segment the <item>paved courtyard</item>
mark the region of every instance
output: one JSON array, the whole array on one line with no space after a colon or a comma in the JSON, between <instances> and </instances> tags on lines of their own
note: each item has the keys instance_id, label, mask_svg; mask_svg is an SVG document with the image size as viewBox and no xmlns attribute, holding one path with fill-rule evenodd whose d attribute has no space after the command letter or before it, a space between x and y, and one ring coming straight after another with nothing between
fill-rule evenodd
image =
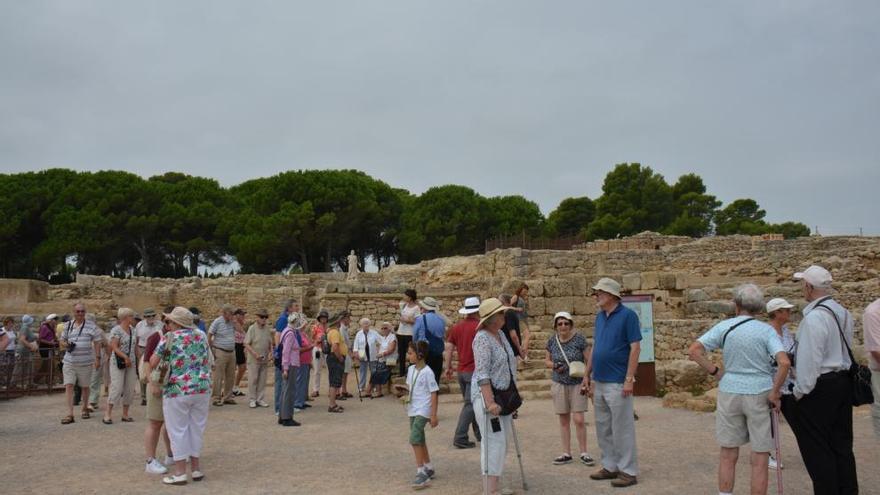
<instances>
[{"instance_id":1,"label":"paved courtyard","mask_svg":"<svg viewBox=\"0 0 880 495\"><path fill-rule=\"evenodd\" d=\"M144 407L133 406L135 423L102 424L98 413L88 420L77 419L75 424L62 426L63 396L59 394L0 402L0 435L4 452L0 465L1 493L114 493L275 493L294 494L319 493L348 494L412 492L408 484L414 472L412 451L407 444L407 423L403 406L394 398L344 402L345 414L327 414L325 396L319 397L314 408L297 416L304 426L285 429L276 425L272 409L249 409L243 400L237 406L211 407L202 460L206 481L181 487L163 487L158 476L143 473ZM714 440L714 415L662 408L659 398L637 398L636 405L641 419L637 423L641 473L638 486L621 490L587 478L592 469L578 464L552 466L551 459L560 453L557 424L550 400L527 401L517 422L530 494L616 493L689 494L716 493L717 449ZM437 476L428 493L461 495L481 493L479 449L457 450L450 443L460 404L451 396L442 396L440 410L440 425L426 434ZM855 412L855 445L862 494L880 494L880 442L872 434L868 408L862 407ZM799 456L791 432L783 426L784 489L790 494L810 494L809 480ZM522 494L515 455L511 447L504 482ZM748 455L744 450L738 465L737 493L748 492ZM589 452L598 458L592 423L588 434ZM775 493L775 472L771 471L771 493Z\"/></svg>"}]
</instances>

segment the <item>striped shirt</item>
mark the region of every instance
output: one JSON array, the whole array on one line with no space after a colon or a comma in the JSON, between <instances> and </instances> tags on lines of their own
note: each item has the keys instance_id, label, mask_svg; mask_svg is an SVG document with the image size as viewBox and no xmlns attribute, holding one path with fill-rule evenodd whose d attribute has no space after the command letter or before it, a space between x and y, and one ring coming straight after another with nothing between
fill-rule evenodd
<instances>
[{"instance_id":1,"label":"striped shirt","mask_svg":"<svg viewBox=\"0 0 880 495\"><path fill-rule=\"evenodd\" d=\"M87 320L79 324L73 320L65 324L61 335L61 339L70 343L74 343L76 348L72 351L68 350L65 354L63 360L64 364L79 365L93 364L95 360L95 355L93 343L103 341L103 332L99 329L95 323Z\"/></svg>"},{"instance_id":2,"label":"striped shirt","mask_svg":"<svg viewBox=\"0 0 880 495\"><path fill-rule=\"evenodd\" d=\"M225 320L223 316L220 316L212 322L209 328L208 333L213 336L213 347L228 351L234 350L235 338L235 327L232 320Z\"/></svg>"}]
</instances>

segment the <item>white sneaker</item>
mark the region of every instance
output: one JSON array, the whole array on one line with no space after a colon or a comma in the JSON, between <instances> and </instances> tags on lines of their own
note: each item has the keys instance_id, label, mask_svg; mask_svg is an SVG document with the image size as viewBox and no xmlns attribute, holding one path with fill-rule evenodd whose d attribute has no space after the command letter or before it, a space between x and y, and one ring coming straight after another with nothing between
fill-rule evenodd
<instances>
[{"instance_id":1,"label":"white sneaker","mask_svg":"<svg viewBox=\"0 0 880 495\"><path fill-rule=\"evenodd\" d=\"M162 465L159 461L154 458L146 463L145 472L151 474L166 474L168 471L166 467Z\"/></svg>"},{"instance_id":2,"label":"white sneaker","mask_svg":"<svg viewBox=\"0 0 880 495\"><path fill-rule=\"evenodd\" d=\"M262 400L258 400L260 401L257 401L257 406L265 408L269 407L269 404L266 402Z\"/></svg>"},{"instance_id":3,"label":"white sneaker","mask_svg":"<svg viewBox=\"0 0 880 495\"><path fill-rule=\"evenodd\" d=\"M304 410L300 408L296 408L296 406L293 410L298 413L303 411Z\"/></svg>"},{"instance_id":4,"label":"white sneaker","mask_svg":"<svg viewBox=\"0 0 880 495\"><path fill-rule=\"evenodd\" d=\"M784 469L784 467L782 463L777 461L774 457L770 456L768 462L768 468L771 469Z\"/></svg>"},{"instance_id":5,"label":"white sneaker","mask_svg":"<svg viewBox=\"0 0 880 495\"><path fill-rule=\"evenodd\" d=\"M252 408L256 408L257 406L257 405L256 401L252 400L249 403L249 407Z\"/></svg>"}]
</instances>

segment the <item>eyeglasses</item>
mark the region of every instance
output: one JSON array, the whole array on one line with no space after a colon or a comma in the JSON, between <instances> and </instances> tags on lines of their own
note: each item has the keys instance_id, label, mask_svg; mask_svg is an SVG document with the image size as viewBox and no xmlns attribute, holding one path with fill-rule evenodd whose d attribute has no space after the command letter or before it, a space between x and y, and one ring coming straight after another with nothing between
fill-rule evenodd
<instances>
[{"instance_id":1,"label":"eyeglasses","mask_svg":"<svg viewBox=\"0 0 880 495\"><path fill-rule=\"evenodd\" d=\"M557 321L557 326L571 326L572 324L572 322L566 321L559 321L558 323Z\"/></svg>"},{"instance_id":2,"label":"eyeglasses","mask_svg":"<svg viewBox=\"0 0 880 495\"><path fill-rule=\"evenodd\" d=\"M75 314L83 314L87 312L84 310L75 310Z\"/></svg>"}]
</instances>

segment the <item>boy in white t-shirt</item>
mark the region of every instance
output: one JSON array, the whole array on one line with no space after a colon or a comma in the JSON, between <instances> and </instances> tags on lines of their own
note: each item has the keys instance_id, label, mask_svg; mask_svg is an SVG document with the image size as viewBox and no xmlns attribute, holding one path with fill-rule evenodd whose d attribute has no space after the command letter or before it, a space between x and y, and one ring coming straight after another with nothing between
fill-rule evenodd
<instances>
[{"instance_id":1,"label":"boy in white t-shirt","mask_svg":"<svg viewBox=\"0 0 880 495\"><path fill-rule=\"evenodd\" d=\"M420 489L430 486L430 481L435 472L431 463L424 432L426 424L430 422L431 427L435 428L438 424L438 396L439 388L432 371L426 365L425 360L428 354L428 342L410 342L407 353L407 361L414 364L408 367L406 385L396 385L405 395L405 400L408 404L408 414L410 421L410 433L409 440L414 452L417 468L416 478L412 483L413 489Z\"/></svg>"}]
</instances>

